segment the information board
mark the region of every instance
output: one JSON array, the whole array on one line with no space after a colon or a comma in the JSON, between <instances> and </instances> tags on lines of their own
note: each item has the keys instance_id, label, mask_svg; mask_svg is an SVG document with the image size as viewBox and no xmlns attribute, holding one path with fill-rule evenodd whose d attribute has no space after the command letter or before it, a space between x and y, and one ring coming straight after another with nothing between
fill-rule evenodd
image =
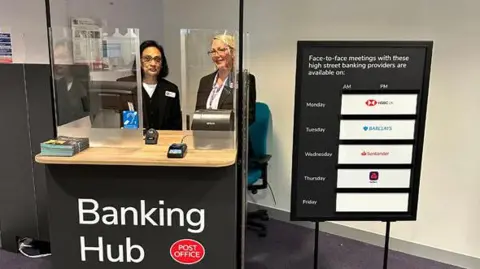
<instances>
[{"instance_id":1,"label":"information board","mask_svg":"<svg viewBox=\"0 0 480 269\"><path fill-rule=\"evenodd\" d=\"M11 32L9 31L4 30L0 29L0 64L11 63L13 63L13 50Z\"/></svg>"},{"instance_id":2,"label":"information board","mask_svg":"<svg viewBox=\"0 0 480 269\"><path fill-rule=\"evenodd\" d=\"M298 41L297 58L292 167L291 219L309 221L352 220L371 220L388 221L416 219L430 70L433 42L402 41L398 42L374 41Z\"/></svg>"}]
</instances>

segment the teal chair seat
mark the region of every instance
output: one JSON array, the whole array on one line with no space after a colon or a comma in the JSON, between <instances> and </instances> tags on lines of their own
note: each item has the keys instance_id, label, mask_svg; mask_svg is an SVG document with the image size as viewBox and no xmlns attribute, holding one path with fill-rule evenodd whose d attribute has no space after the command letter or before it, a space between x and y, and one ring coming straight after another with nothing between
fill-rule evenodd
<instances>
[{"instance_id":1,"label":"teal chair seat","mask_svg":"<svg viewBox=\"0 0 480 269\"><path fill-rule=\"evenodd\" d=\"M271 113L269 107L265 103L257 102L255 110L255 120L249 128L250 151L249 158L248 185L248 189L254 194L260 189L265 189L268 187L267 178L267 165L272 155L267 154L267 141L269 128L271 120ZM254 184L261 180L261 185Z\"/></svg>"},{"instance_id":2,"label":"teal chair seat","mask_svg":"<svg viewBox=\"0 0 480 269\"><path fill-rule=\"evenodd\" d=\"M271 115L269 107L265 103L257 102L255 110L255 120L249 128L249 140L250 148L248 166L248 189L252 194L256 194L258 190L264 189L268 189L268 181L267 177L268 165L271 155L267 154L267 140L271 119ZM269 219L268 214L266 210L258 210L253 212L248 212L247 217L247 228L258 231L258 236L266 236L266 227L264 223L256 221L258 219L264 221Z\"/></svg>"},{"instance_id":3,"label":"teal chair seat","mask_svg":"<svg viewBox=\"0 0 480 269\"><path fill-rule=\"evenodd\" d=\"M255 183L261 178L262 174L262 170L257 168L253 168L255 169L250 169L248 172L248 184L249 186L254 184Z\"/></svg>"}]
</instances>

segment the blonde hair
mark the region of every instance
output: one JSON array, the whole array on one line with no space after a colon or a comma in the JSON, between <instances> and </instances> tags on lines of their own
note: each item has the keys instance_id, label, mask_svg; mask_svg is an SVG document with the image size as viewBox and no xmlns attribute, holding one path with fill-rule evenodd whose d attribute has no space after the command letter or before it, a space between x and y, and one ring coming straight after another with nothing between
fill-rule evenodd
<instances>
[{"instance_id":1,"label":"blonde hair","mask_svg":"<svg viewBox=\"0 0 480 269\"><path fill-rule=\"evenodd\" d=\"M234 51L236 46L235 45L235 37L231 35L225 34L218 34L220 35L216 35L212 40L212 43L214 40L218 40L221 41L226 45L228 46L230 50L230 54L232 57L232 61L230 69L230 71L234 71L235 66L234 62L235 56Z\"/></svg>"},{"instance_id":2,"label":"blonde hair","mask_svg":"<svg viewBox=\"0 0 480 269\"><path fill-rule=\"evenodd\" d=\"M235 37L231 35L225 34L219 34L214 37L212 41L215 40L219 40L223 42L228 46L233 49L235 49Z\"/></svg>"}]
</instances>

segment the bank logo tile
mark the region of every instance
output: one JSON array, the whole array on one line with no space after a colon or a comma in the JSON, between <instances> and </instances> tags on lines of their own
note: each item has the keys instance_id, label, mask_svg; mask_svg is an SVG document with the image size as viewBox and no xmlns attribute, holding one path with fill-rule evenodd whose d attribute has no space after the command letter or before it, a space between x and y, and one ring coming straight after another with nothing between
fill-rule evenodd
<instances>
[{"instance_id":1,"label":"bank logo tile","mask_svg":"<svg viewBox=\"0 0 480 269\"><path fill-rule=\"evenodd\" d=\"M391 101L380 101L373 99L368 99L365 103L367 106L372 107L379 105L391 105L394 103Z\"/></svg>"},{"instance_id":2,"label":"bank logo tile","mask_svg":"<svg viewBox=\"0 0 480 269\"><path fill-rule=\"evenodd\" d=\"M390 153L386 151L362 151L361 154L361 156L388 156Z\"/></svg>"},{"instance_id":3,"label":"bank logo tile","mask_svg":"<svg viewBox=\"0 0 480 269\"><path fill-rule=\"evenodd\" d=\"M369 179L371 183L375 183L378 182L379 176L379 172L377 171L370 171L369 175Z\"/></svg>"},{"instance_id":4,"label":"bank logo tile","mask_svg":"<svg viewBox=\"0 0 480 269\"><path fill-rule=\"evenodd\" d=\"M363 127L363 130L366 131L392 131L392 126L385 126L381 125L375 126L367 126L367 125Z\"/></svg>"}]
</instances>

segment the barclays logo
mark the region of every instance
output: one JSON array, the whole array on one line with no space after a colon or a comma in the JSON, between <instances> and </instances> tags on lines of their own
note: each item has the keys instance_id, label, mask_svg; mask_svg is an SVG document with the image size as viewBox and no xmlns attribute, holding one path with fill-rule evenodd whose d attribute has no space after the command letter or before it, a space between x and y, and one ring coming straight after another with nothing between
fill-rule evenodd
<instances>
[{"instance_id":1,"label":"barclays logo","mask_svg":"<svg viewBox=\"0 0 480 269\"><path fill-rule=\"evenodd\" d=\"M392 131L392 126L364 126L363 129L365 131Z\"/></svg>"}]
</instances>

